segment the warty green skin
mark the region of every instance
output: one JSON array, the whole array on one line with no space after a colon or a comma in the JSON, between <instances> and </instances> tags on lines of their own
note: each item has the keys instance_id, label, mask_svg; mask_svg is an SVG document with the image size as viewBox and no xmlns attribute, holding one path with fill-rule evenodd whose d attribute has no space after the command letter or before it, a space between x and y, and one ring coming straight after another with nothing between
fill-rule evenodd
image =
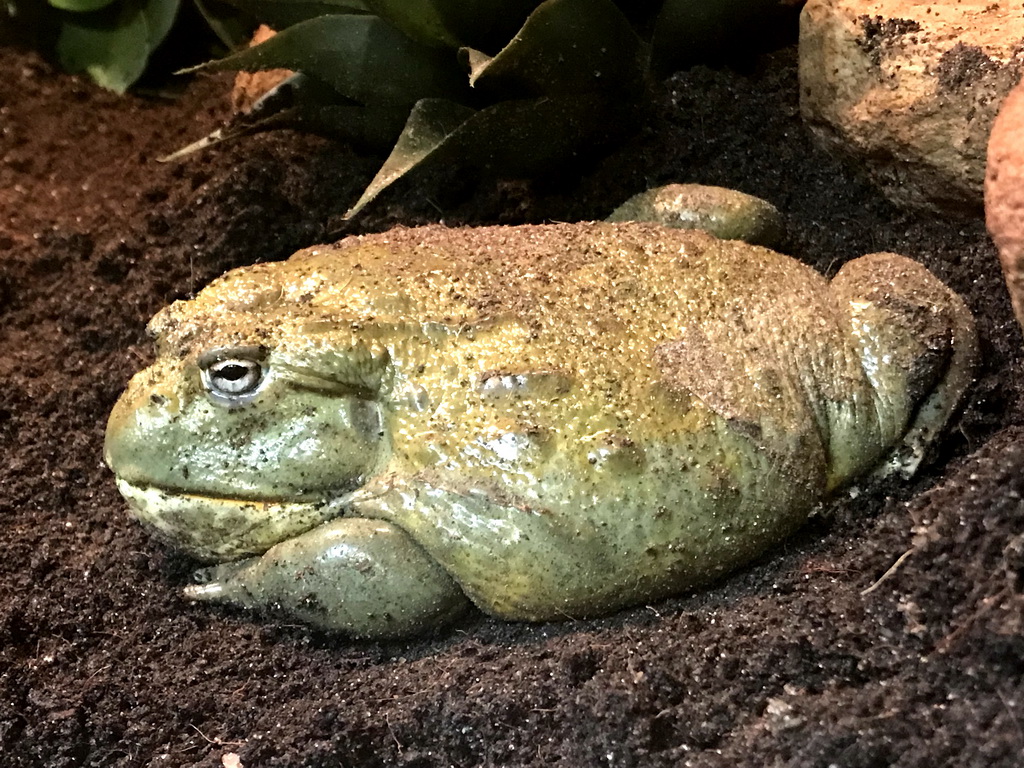
<instances>
[{"instance_id":1,"label":"warty green skin","mask_svg":"<svg viewBox=\"0 0 1024 768\"><path fill-rule=\"evenodd\" d=\"M276 608L314 625L368 638L416 633L449 620L470 601L492 615L524 621L596 615L690 589L749 561L792 532L829 493L870 471L913 470L970 383L977 348L972 318L961 300L918 264L890 253L849 262L831 282L783 254L743 243L646 224L591 223L508 228L395 230L300 252L287 261L235 270L152 320L159 358L134 378L109 419L105 456L136 516L171 544L213 563L208 583L187 588L190 597ZM240 405L212 396L200 370L211 360L234 356L258 360L263 378L258 390Z\"/></svg>"}]
</instances>

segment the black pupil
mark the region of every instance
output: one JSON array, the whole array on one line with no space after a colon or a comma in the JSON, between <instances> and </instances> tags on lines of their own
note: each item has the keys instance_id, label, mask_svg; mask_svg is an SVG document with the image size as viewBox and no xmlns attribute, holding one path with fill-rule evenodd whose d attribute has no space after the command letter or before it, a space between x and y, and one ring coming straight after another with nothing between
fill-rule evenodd
<instances>
[{"instance_id":1,"label":"black pupil","mask_svg":"<svg viewBox=\"0 0 1024 768\"><path fill-rule=\"evenodd\" d=\"M218 372L220 376L229 381L238 381L244 378L249 373L249 367L238 364L230 364L222 367Z\"/></svg>"}]
</instances>

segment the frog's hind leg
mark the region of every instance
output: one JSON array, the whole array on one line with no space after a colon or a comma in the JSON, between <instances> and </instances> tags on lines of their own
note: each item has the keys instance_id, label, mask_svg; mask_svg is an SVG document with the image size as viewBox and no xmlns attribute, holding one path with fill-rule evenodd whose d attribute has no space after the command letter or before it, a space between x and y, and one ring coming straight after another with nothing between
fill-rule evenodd
<instances>
[{"instance_id":1,"label":"frog's hind leg","mask_svg":"<svg viewBox=\"0 0 1024 768\"><path fill-rule=\"evenodd\" d=\"M845 265L832 281L833 290L848 303L852 328L864 370L873 387L883 443L893 447L889 459L879 467L878 474L912 476L935 439L948 422L972 380L978 351L974 319L962 299L916 262L892 253L877 253L858 258Z\"/></svg>"},{"instance_id":2,"label":"frog's hind leg","mask_svg":"<svg viewBox=\"0 0 1024 768\"><path fill-rule=\"evenodd\" d=\"M403 530L386 522L357 518L341 518L273 547L260 557L214 566L208 570L210 581L185 588L185 595L194 600L223 602L245 607L268 608L326 631L340 632L357 638L382 638L412 635L442 625L462 612L470 604L460 588Z\"/></svg>"}]
</instances>

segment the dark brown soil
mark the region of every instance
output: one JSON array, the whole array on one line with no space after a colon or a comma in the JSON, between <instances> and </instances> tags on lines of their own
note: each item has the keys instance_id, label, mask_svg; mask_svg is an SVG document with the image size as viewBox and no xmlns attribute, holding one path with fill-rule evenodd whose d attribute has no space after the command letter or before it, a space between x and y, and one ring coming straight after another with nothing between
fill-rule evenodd
<instances>
[{"instance_id":1,"label":"dark brown soil","mask_svg":"<svg viewBox=\"0 0 1024 768\"><path fill-rule=\"evenodd\" d=\"M458 176L400 185L351 225L339 217L373 172L375 160L341 146L287 133L249 140L170 166L154 160L213 128L224 115L226 79L199 80L179 100L117 98L55 71L30 53L7 48L0 51L0 433L3 444L0 508L0 755L1 766L222 766L239 756L244 766L838 766L842 768L1019 766L1024 748L1024 516L1024 438L1020 338L983 223L901 214L808 139L797 114L795 52L784 49L738 70L695 68L672 78L640 137L583 174L531 183L475 183ZM149 355L142 328L149 315L234 265L285 257L300 247L352 232L440 220L452 225L601 218L630 193L671 179L722 184L766 197L791 215L790 252L830 273L859 253L892 249L918 258L964 295L978 316L985 356L978 384L932 465L912 483L846 494L788 545L712 589L598 620L545 625L507 624L477 615L434 637L403 643L357 644L234 611L187 604L178 594L194 563L155 544L128 516L100 457L105 416L129 376ZM863 593L907 553L896 570L867 594Z\"/></svg>"}]
</instances>

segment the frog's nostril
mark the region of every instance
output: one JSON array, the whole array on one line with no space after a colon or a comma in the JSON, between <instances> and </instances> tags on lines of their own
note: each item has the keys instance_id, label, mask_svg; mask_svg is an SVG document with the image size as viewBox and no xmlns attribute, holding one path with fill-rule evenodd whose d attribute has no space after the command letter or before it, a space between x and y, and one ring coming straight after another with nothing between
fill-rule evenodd
<instances>
[{"instance_id":1,"label":"frog's nostril","mask_svg":"<svg viewBox=\"0 0 1024 768\"><path fill-rule=\"evenodd\" d=\"M157 407L162 407L166 405L169 401L168 397L158 394L152 394L150 397L151 404Z\"/></svg>"}]
</instances>

